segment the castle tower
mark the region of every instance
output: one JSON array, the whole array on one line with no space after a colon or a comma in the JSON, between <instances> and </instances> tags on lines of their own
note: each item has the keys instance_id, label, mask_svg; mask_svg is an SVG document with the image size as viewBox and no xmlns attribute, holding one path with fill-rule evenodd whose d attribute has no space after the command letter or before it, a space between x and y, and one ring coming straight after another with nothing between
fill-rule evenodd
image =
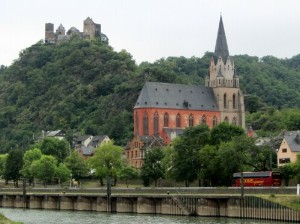
<instances>
[{"instance_id":1,"label":"castle tower","mask_svg":"<svg viewBox=\"0 0 300 224\"><path fill-rule=\"evenodd\" d=\"M227 43L222 17L220 17L218 32L217 37L214 54L210 62L209 75L205 81L205 86L213 88L218 107L221 112L221 122L225 121L245 128L245 119L244 102L244 98L242 93L239 87L239 79L235 68L233 59L230 56Z\"/></svg>"},{"instance_id":2,"label":"castle tower","mask_svg":"<svg viewBox=\"0 0 300 224\"><path fill-rule=\"evenodd\" d=\"M84 20L83 34L84 38L92 39L96 37L101 37L101 25L99 24L94 23L92 19L88 17L86 20Z\"/></svg>"},{"instance_id":3,"label":"castle tower","mask_svg":"<svg viewBox=\"0 0 300 224\"><path fill-rule=\"evenodd\" d=\"M61 23L60 26L57 28L56 33L58 35L65 35L65 29Z\"/></svg>"},{"instance_id":4,"label":"castle tower","mask_svg":"<svg viewBox=\"0 0 300 224\"><path fill-rule=\"evenodd\" d=\"M54 24L50 23L46 23L45 26L45 43L55 43L55 37L54 28Z\"/></svg>"}]
</instances>

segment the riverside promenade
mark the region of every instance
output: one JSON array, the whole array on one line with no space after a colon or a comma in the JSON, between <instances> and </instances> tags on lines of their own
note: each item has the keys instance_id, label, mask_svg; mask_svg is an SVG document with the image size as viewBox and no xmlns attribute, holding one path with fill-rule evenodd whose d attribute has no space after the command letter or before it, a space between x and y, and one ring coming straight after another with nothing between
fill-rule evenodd
<instances>
[{"instance_id":1,"label":"riverside promenade","mask_svg":"<svg viewBox=\"0 0 300 224\"><path fill-rule=\"evenodd\" d=\"M153 214L207 216L219 217L248 218L296 222L300 222L300 211L295 210L286 206L272 202L260 196L267 195L274 197L277 195L284 195L291 197L296 197L296 188L244 188L242 192L240 188L196 188L112 188L110 192L105 188L92 188L88 189L70 188L66 189L48 188L38 188L26 189L26 193L20 189L0 189L0 207L38 209L71 210L84 211L113 212L124 213Z\"/></svg>"}]
</instances>

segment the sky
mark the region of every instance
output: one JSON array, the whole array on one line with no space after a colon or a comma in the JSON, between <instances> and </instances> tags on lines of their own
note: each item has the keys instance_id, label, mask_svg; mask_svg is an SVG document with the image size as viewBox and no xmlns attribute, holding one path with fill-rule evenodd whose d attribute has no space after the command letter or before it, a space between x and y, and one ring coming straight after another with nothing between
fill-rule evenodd
<instances>
[{"instance_id":1,"label":"sky","mask_svg":"<svg viewBox=\"0 0 300 224\"><path fill-rule=\"evenodd\" d=\"M45 31L45 23L54 23L54 31L61 23L67 30L74 26L81 31L83 30L83 21L88 17L92 18L95 23L100 23L102 32L108 36L110 45L117 51L124 49L131 54L137 64L144 61L153 62L162 58L166 58L170 56L201 57L208 51L214 51L220 15L223 19L230 55L237 55L244 54L261 57L271 55L280 58L290 58L300 53L300 0L294 0L83 0L53 0L49 1L41 0L0 0L0 65L8 66L19 57L19 53L37 42L44 39Z\"/></svg>"}]
</instances>

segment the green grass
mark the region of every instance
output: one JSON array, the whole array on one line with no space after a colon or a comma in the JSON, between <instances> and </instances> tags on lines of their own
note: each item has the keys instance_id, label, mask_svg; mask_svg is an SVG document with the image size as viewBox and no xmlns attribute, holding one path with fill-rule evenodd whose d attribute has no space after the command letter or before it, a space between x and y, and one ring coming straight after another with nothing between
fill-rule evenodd
<instances>
[{"instance_id":1,"label":"green grass","mask_svg":"<svg viewBox=\"0 0 300 224\"><path fill-rule=\"evenodd\" d=\"M278 195L270 194L272 195L264 196L259 196L262 198L273 202L276 203L280 204L293 209L300 211L300 196L292 195Z\"/></svg>"},{"instance_id":2,"label":"green grass","mask_svg":"<svg viewBox=\"0 0 300 224\"><path fill-rule=\"evenodd\" d=\"M0 223L3 224L23 224L20 222L15 222L8 219L4 216L5 215L0 214Z\"/></svg>"}]
</instances>

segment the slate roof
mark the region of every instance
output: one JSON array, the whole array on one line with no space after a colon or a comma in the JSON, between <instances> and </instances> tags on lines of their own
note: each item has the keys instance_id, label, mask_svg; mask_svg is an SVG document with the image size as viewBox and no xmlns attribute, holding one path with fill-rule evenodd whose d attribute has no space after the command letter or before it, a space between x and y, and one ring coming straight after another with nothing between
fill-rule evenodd
<instances>
[{"instance_id":1,"label":"slate roof","mask_svg":"<svg viewBox=\"0 0 300 224\"><path fill-rule=\"evenodd\" d=\"M219 28L218 27L218 32L215 49L214 56L214 61L216 65L218 60L219 56L221 56L224 63L225 64L229 56L229 52L226 38L225 31L222 19L222 17L220 17Z\"/></svg>"},{"instance_id":2,"label":"slate roof","mask_svg":"<svg viewBox=\"0 0 300 224\"><path fill-rule=\"evenodd\" d=\"M107 138L107 135L104 135L100 136L94 136L91 141L88 145L89 146L95 147L105 139L106 136Z\"/></svg>"},{"instance_id":3,"label":"slate roof","mask_svg":"<svg viewBox=\"0 0 300 224\"><path fill-rule=\"evenodd\" d=\"M218 109L212 88L203 86L192 85L176 84L167 83L151 82L146 82L143 87L134 108L154 108L177 109L204 110L213 111L218 111Z\"/></svg>"},{"instance_id":4,"label":"slate roof","mask_svg":"<svg viewBox=\"0 0 300 224\"><path fill-rule=\"evenodd\" d=\"M284 137L284 138L288 144L292 152L300 152L300 131L287 131L289 132L285 132Z\"/></svg>"}]
</instances>

